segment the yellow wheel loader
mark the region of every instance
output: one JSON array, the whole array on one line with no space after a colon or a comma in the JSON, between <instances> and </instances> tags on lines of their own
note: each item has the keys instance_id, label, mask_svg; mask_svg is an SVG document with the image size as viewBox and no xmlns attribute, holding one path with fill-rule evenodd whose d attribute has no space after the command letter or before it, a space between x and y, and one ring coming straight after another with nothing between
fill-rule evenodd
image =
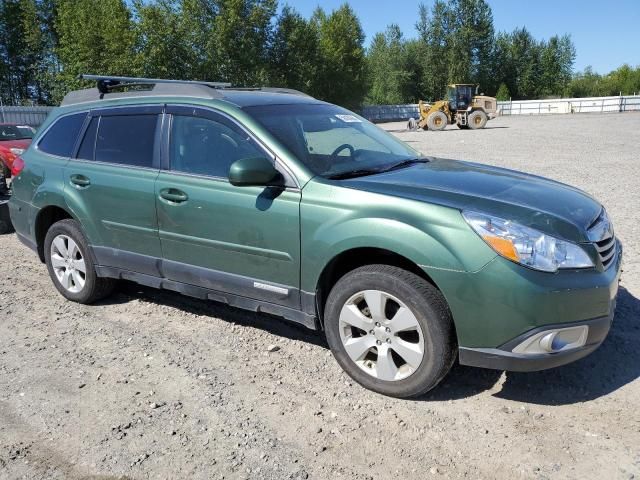
<instances>
[{"instance_id":1,"label":"yellow wheel loader","mask_svg":"<svg viewBox=\"0 0 640 480\"><path fill-rule=\"evenodd\" d=\"M444 130L448 124L455 124L461 129L477 129L484 128L488 120L495 118L497 110L497 103L496 98L482 95L478 95L478 86L473 84L452 84L447 87L447 99L430 104L420 101L419 106L420 119L409 119L408 130Z\"/></svg>"}]
</instances>

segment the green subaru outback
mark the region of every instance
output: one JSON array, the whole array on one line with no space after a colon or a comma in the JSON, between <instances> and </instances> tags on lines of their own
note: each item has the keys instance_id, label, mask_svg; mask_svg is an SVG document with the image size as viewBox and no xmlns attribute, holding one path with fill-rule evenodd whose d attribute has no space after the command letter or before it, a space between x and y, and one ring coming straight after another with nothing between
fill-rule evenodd
<instances>
[{"instance_id":1,"label":"green subaru outback","mask_svg":"<svg viewBox=\"0 0 640 480\"><path fill-rule=\"evenodd\" d=\"M17 165L9 211L18 236L45 263L56 289L69 300L89 304L110 294L118 278L270 314L323 331L338 363L353 379L371 390L398 397L417 396L436 386L457 358L461 364L502 370L533 371L565 364L593 352L605 339L613 317L623 252L603 205L580 190L546 179L496 167L424 156L356 114L294 91L281 89L236 89L220 84L98 77L98 88L73 92L52 112Z\"/></svg>"}]
</instances>

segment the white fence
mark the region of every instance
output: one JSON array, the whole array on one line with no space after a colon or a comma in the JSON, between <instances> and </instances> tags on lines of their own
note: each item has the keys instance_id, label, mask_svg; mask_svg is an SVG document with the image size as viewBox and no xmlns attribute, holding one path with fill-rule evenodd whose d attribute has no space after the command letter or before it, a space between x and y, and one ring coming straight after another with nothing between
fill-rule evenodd
<instances>
[{"instance_id":1,"label":"white fence","mask_svg":"<svg viewBox=\"0 0 640 480\"><path fill-rule=\"evenodd\" d=\"M638 96L624 96L536 100L525 100L498 102L498 110L501 115L531 115L554 114L585 113L625 112L634 111L640 111L640 95ZM360 114L369 120L375 122L405 121L418 116L418 104L408 104L406 105L380 105L363 107Z\"/></svg>"},{"instance_id":2,"label":"white fence","mask_svg":"<svg viewBox=\"0 0 640 480\"><path fill-rule=\"evenodd\" d=\"M640 96L614 96L610 97L573 98L561 99L535 100L498 102L498 109L501 115L529 115L552 114L587 113L624 112L631 111L640 111Z\"/></svg>"}]
</instances>

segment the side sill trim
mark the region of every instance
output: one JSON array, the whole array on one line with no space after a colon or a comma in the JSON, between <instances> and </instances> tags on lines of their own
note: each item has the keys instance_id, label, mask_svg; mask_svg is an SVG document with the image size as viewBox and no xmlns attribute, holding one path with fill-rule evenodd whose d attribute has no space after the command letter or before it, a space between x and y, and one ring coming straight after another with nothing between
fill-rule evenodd
<instances>
[{"instance_id":1,"label":"side sill trim","mask_svg":"<svg viewBox=\"0 0 640 480\"><path fill-rule=\"evenodd\" d=\"M113 267L103 266L96 266L97 276L128 280L150 287L169 290L204 300L210 300L227 304L231 306L247 310L279 316L296 323L301 324L310 329L317 330L318 326L316 316L288 307L229 293L196 286L185 283Z\"/></svg>"}]
</instances>

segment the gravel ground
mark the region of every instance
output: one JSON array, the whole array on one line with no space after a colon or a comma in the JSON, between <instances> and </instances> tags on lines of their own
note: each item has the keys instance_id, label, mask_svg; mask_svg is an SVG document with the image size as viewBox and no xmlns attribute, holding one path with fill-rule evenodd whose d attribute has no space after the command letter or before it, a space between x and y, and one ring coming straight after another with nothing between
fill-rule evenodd
<instances>
[{"instance_id":1,"label":"gravel ground","mask_svg":"<svg viewBox=\"0 0 640 480\"><path fill-rule=\"evenodd\" d=\"M415 402L390 399L364 390L346 378L332 358L321 335L276 319L125 283L116 295L99 305L83 306L64 301L51 284L44 266L11 234L0 239L0 427L0 478L93 479L128 478L276 479L499 478L583 478L640 479L640 300L640 273L638 237L640 114L496 118L484 131L404 132L404 123L384 126L425 153L489 163L543 175L581 187L605 202L626 249L626 262L616 319L610 336L599 350L580 362L550 371L526 374L507 373L456 366L439 388Z\"/></svg>"}]
</instances>

